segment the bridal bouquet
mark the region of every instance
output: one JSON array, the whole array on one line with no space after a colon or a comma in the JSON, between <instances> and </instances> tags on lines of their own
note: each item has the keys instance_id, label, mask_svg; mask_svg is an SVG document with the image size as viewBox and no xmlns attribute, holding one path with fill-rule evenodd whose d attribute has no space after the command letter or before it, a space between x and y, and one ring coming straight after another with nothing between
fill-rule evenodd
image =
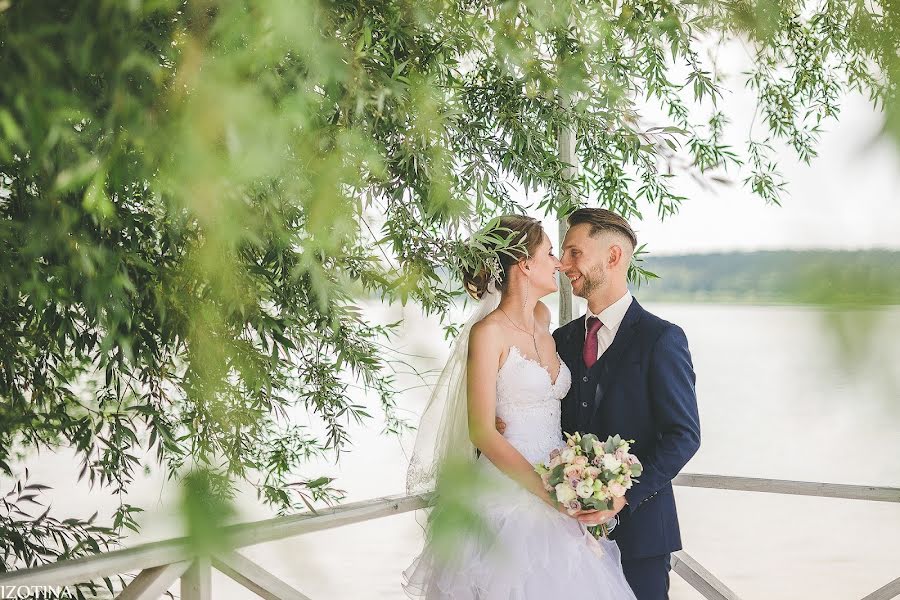
<instances>
[{"instance_id":1,"label":"bridal bouquet","mask_svg":"<svg viewBox=\"0 0 900 600\"><path fill-rule=\"evenodd\" d=\"M534 468L540 475L545 488L553 499L563 505L572 516L581 510L612 510L613 499L624 496L642 472L642 466L637 457L629 453L631 440L623 440L619 435L611 436L603 443L593 434L582 435L577 432L572 435L566 434L567 442L565 447L551 451L548 464L539 464ZM592 533L606 535L607 531L604 524L592 529Z\"/></svg>"}]
</instances>

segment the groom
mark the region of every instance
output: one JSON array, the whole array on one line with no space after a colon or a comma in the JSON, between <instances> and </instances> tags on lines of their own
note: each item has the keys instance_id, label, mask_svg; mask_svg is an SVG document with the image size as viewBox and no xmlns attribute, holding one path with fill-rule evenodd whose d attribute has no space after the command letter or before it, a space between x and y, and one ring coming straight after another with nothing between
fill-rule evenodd
<instances>
[{"instance_id":1,"label":"groom","mask_svg":"<svg viewBox=\"0 0 900 600\"><path fill-rule=\"evenodd\" d=\"M582 515L579 520L589 525L612 520L618 523L610 535L621 549L623 571L638 600L660 600L668 598L670 553L682 548L672 484L672 480L700 447L700 427L695 391L695 376L684 330L644 310L627 289L627 273L638 239L625 219L607 210L586 208L575 211L567 219L570 227L562 245L561 269L571 282L574 294L587 300L587 314L561 327L553 333L560 354L572 373L573 384L562 405L562 429L566 432L594 433L602 440L616 434L635 441L631 450L643 463L643 474L624 498L616 499L612 510Z\"/></svg>"}]
</instances>

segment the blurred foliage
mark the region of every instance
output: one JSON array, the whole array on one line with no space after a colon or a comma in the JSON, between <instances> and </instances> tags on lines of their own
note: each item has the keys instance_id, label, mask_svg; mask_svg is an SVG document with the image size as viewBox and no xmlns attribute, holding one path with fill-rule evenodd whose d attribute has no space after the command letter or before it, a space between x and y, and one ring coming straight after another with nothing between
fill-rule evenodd
<instances>
[{"instance_id":1,"label":"blurred foliage","mask_svg":"<svg viewBox=\"0 0 900 600\"><path fill-rule=\"evenodd\" d=\"M439 273L474 258L465 240L476 225L499 213L521 211L512 193L515 186L539 193L539 207L554 216L584 204L602 205L635 219L644 205L666 217L684 200L670 188L675 176L717 179L726 168L746 170L746 185L766 201L777 202L782 186L773 148L786 141L804 161L813 156L821 120L837 115L840 94L859 88L886 110L886 133L899 138L897 3L824 1L674 2L663 0L537 0L498 3L437 0L328 1L6 0L0 4L0 467L11 478L14 461L36 449L70 447L82 460L82 478L124 495L149 451L173 478L198 467L228 485L243 480L256 487L262 500L284 512L341 497L328 478L298 476L310 458L338 452L348 443L346 423L369 416L347 398L354 381L380 400L390 432L404 428L394 411L391 326L374 324L354 302L362 298L419 303L427 313L445 314L459 289ZM718 107L725 85L706 49L738 37L752 48L756 67L749 77L766 127L752 131L745 149L721 142L728 116ZM565 126L575 130L581 175L569 179L557 154L557 132ZM72 528L106 543L133 525L136 508L123 500L109 532ZM55 559L53 553L32 553L3 539L6 568ZM669 117L659 124L642 116L648 106ZM309 428L291 421L294 408L310 415ZM5 522L26 532L29 520Z\"/></svg>"},{"instance_id":2,"label":"blurred foliage","mask_svg":"<svg viewBox=\"0 0 900 600\"><path fill-rule=\"evenodd\" d=\"M183 517L191 550L194 555L208 557L227 548L228 541L225 527L235 515L231 485L227 477L207 469L194 470L183 478L182 484L181 513Z\"/></svg>"},{"instance_id":3,"label":"blurred foliage","mask_svg":"<svg viewBox=\"0 0 900 600\"><path fill-rule=\"evenodd\" d=\"M436 559L448 564L460 556L460 551L467 543L476 540L488 547L493 546L492 541L496 532L492 531L479 513L477 497L496 492L496 481L491 481L484 470L477 467L476 463L469 461L447 461L442 466L437 478L434 494L430 498L430 505L433 507L428 516L427 531L429 546L434 553Z\"/></svg>"}]
</instances>

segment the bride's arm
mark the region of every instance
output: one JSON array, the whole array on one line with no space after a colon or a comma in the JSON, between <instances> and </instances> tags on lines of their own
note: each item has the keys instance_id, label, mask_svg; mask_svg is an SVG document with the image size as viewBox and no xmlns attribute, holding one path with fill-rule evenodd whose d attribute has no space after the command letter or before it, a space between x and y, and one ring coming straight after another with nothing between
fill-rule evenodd
<instances>
[{"instance_id":1,"label":"bride's arm","mask_svg":"<svg viewBox=\"0 0 900 600\"><path fill-rule=\"evenodd\" d=\"M500 337L493 323L482 321L473 326L469 340L467 364L467 393L469 435L473 444L498 468L529 491L558 509L544 488L541 479L527 459L498 432L495 425L496 411L496 384L499 368L499 359L503 350L497 341Z\"/></svg>"}]
</instances>

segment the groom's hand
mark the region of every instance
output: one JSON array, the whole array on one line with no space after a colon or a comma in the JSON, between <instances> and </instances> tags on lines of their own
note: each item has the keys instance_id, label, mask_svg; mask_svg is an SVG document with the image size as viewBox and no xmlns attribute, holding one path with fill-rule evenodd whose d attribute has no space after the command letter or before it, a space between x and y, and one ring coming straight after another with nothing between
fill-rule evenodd
<instances>
[{"instance_id":1,"label":"groom's hand","mask_svg":"<svg viewBox=\"0 0 900 600\"><path fill-rule=\"evenodd\" d=\"M506 426L505 422L499 417L495 417L495 424L497 431L501 434L505 433Z\"/></svg>"},{"instance_id":2,"label":"groom's hand","mask_svg":"<svg viewBox=\"0 0 900 600\"><path fill-rule=\"evenodd\" d=\"M577 519L582 523L589 526L593 526L606 523L610 521L623 509L627 502L624 497L614 498L612 510L583 512L577 515Z\"/></svg>"}]
</instances>

